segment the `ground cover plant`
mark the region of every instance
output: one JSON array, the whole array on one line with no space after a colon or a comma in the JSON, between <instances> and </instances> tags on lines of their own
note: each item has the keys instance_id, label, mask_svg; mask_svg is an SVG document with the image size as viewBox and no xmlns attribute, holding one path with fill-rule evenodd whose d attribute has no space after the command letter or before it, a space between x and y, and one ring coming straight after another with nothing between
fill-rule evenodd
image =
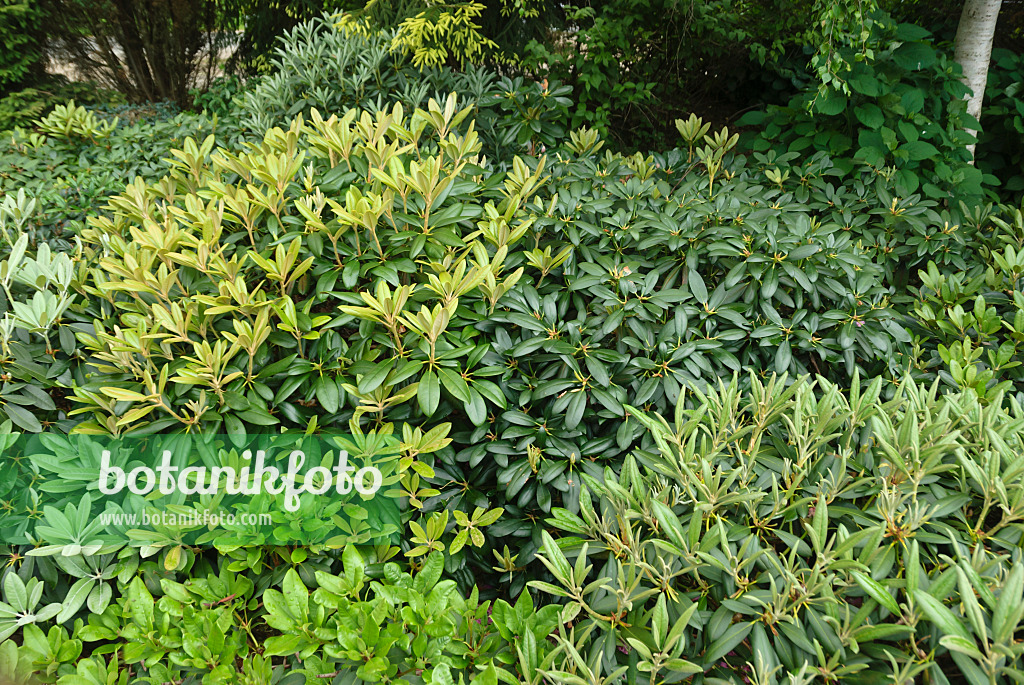
<instances>
[{"instance_id":1,"label":"ground cover plant","mask_svg":"<svg viewBox=\"0 0 1024 685\"><path fill-rule=\"evenodd\" d=\"M665 2L554 9L533 3L344 4L351 14L290 21L273 54L246 56L266 72L223 79L183 112L171 105L48 103L20 120L0 152L0 585L0 681L16 683L96 684L503 683L1011 683L1023 678L1024 222L1016 172L1019 54L997 51L982 116L970 118L953 54L923 28L860 9L797 7L779 26L822 11L826 27L764 43L767 18L729 2L708 3L682 24L709 44L663 52L683 17ZM608 62L628 26L646 26L647 48L692 80L698 70L747 71L745 87L789 99L748 115L739 131L681 112L634 131L613 128L684 101L638 53ZM243 448L292 451L299 444L315 468L270 494L205 489L206 469L263 471L264 457ZM328 480L337 450L381 474L371 491L360 478ZM176 491L155 487L160 444L178 449ZM532 59L499 52L533 31ZM266 517L261 524L210 521L227 513ZM496 11L509 18L511 34L488 33ZM438 50L443 31L471 42ZM608 20L615 7L631 13L620 26ZM123 518L163 512L183 519ZM574 27L551 28L569 11Z\"/></svg>"}]
</instances>

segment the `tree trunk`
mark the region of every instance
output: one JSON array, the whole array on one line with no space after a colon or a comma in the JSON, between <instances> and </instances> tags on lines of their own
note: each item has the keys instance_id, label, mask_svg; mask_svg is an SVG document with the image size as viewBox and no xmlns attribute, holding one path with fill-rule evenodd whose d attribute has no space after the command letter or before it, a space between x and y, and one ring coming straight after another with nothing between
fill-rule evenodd
<instances>
[{"instance_id":1,"label":"tree trunk","mask_svg":"<svg viewBox=\"0 0 1024 685\"><path fill-rule=\"evenodd\" d=\"M968 100L968 113L976 119L980 120L982 102L985 90L996 24L1002 0L965 0L955 39L955 60L963 67L964 83L973 91ZM975 145L971 144L967 146L973 158ZM977 131L970 130L972 136Z\"/></svg>"},{"instance_id":2,"label":"tree trunk","mask_svg":"<svg viewBox=\"0 0 1024 685\"><path fill-rule=\"evenodd\" d=\"M210 73L216 68L217 54L215 48L205 49L217 32L218 6L226 0L35 0L46 11L48 37L67 48L79 69L93 78L108 83L124 93L134 102L172 100L182 107L189 105L189 90L205 60ZM227 8L225 19L229 23L238 19Z\"/></svg>"}]
</instances>

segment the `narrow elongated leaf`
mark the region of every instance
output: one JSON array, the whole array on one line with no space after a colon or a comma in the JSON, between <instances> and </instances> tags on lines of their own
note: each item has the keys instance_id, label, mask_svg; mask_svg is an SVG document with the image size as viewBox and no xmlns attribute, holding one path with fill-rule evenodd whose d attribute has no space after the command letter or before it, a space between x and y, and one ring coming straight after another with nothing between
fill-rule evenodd
<instances>
[{"instance_id":1,"label":"narrow elongated leaf","mask_svg":"<svg viewBox=\"0 0 1024 685\"><path fill-rule=\"evenodd\" d=\"M853 572L852 575L860 587L873 599L894 615L899 616L901 613L899 606L895 599L884 586L868 576L859 572Z\"/></svg>"},{"instance_id":2,"label":"narrow elongated leaf","mask_svg":"<svg viewBox=\"0 0 1024 685\"><path fill-rule=\"evenodd\" d=\"M721 637L709 646L708 650L703 659L705 666L712 664L731 651L744 640L751 630L753 624L749 622L732 624Z\"/></svg>"},{"instance_id":3,"label":"narrow elongated leaf","mask_svg":"<svg viewBox=\"0 0 1024 685\"><path fill-rule=\"evenodd\" d=\"M1014 564L999 597L992 618L993 637L997 643L1007 644L1017 627L1010 617L1020 608L1022 587L1024 587L1024 564L1019 562Z\"/></svg>"},{"instance_id":4,"label":"narrow elongated leaf","mask_svg":"<svg viewBox=\"0 0 1024 685\"><path fill-rule=\"evenodd\" d=\"M93 578L82 578L75 583L70 589L68 593L61 603L61 609L56 618L57 623L63 623L69 620L75 615L85 602L91 592L96 582Z\"/></svg>"},{"instance_id":5,"label":"narrow elongated leaf","mask_svg":"<svg viewBox=\"0 0 1024 685\"><path fill-rule=\"evenodd\" d=\"M915 600L929 620L933 623L945 634L960 637L966 640L972 641L972 637L960 620L946 607L938 600L922 590L918 590L914 595Z\"/></svg>"}]
</instances>

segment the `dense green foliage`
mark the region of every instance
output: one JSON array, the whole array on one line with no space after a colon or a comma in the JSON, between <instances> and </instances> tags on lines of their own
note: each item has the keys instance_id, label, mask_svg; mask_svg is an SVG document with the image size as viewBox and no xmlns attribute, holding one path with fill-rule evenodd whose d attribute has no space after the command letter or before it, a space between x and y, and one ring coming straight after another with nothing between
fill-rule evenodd
<instances>
[{"instance_id":1,"label":"dense green foliage","mask_svg":"<svg viewBox=\"0 0 1024 685\"><path fill-rule=\"evenodd\" d=\"M37 26L42 14L36 0L1 0L0 5L0 95L5 95L15 87L25 83L29 77L38 75L43 57L38 41Z\"/></svg>"},{"instance_id":2,"label":"dense green foliage","mask_svg":"<svg viewBox=\"0 0 1024 685\"><path fill-rule=\"evenodd\" d=\"M521 683L1011 683L1024 677L1020 637L1024 628L1024 469L1024 215L1021 211L1021 56L997 52L973 167L958 68L925 28L812 2L778 3L614 1L556 8L528 1L494 3L457 17L457 3L407 2L337 4L350 15L313 17L316 1L288 8L227 2L210 22L255 22L244 60L265 73L194 90L189 105L56 102L63 92L19 91L0 104L12 126L0 151L0 465L0 682L78 684ZM99 518L97 439L184 436L210 442L202 463L235 464L242 435L269 440L334 436L356 457L381 457L388 491L358 503L324 495L296 512L275 511L269 531L220 534L155 525L129 533ZM716 94L715 107L749 98L742 134L678 112ZM441 55L435 42L448 20L462 47ZM495 32L495 12L509 16L508 34ZM126 447L112 457L126 469L134 457ZM466 47L483 37L496 43L483 53ZM287 26L272 55L264 47ZM124 497L125 512L146 501Z\"/></svg>"},{"instance_id":3,"label":"dense green foliage","mask_svg":"<svg viewBox=\"0 0 1024 685\"><path fill-rule=\"evenodd\" d=\"M1002 207L1000 216L989 216L980 209L972 219L984 228L976 233L978 240L969 247L978 251L982 259L964 272L941 272L932 261L921 275L921 287L917 290L912 312L915 337L914 364L918 369L941 369L940 376L953 387L974 389L980 397L989 398L1002 391L1016 394L1019 401L1024 401L1024 378L1020 362L1024 349L1024 217L1018 208Z\"/></svg>"},{"instance_id":4,"label":"dense green foliage","mask_svg":"<svg viewBox=\"0 0 1024 685\"><path fill-rule=\"evenodd\" d=\"M566 134L567 90L551 83L550 88L518 78L501 78L494 72L481 66L459 71L446 67L415 68L408 53L391 49L394 32L374 32L365 36L351 33L327 17L303 23L284 35L273 63L274 71L245 94L242 105L245 127L257 133L276 125L285 126L296 114L308 115L312 107L324 112L338 113L351 109L386 109L391 102L400 102L407 108L424 107L431 98L442 100L451 92L459 94L459 108L471 107L486 158L508 164L515 153L553 145Z\"/></svg>"},{"instance_id":5,"label":"dense green foliage","mask_svg":"<svg viewBox=\"0 0 1024 685\"><path fill-rule=\"evenodd\" d=\"M739 392L735 383L677 403L672 422L635 411L634 417L655 435L656 446L627 456L618 474L606 470L601 479L588 477L578 514L556 509L553 525L571 536L556 542L546 534L542 556L556 583L530 583L544 593L566 598L561 618L577 617L575 640L563 631L556 640L561 649L589 647L590 659L549 677L565 683L572 673L587 682L635 668L668 681L703 672L704 682L727 682L742 673L756 682L961 682L949 667L950 658L968 682L1001 681L1022 666L1015 638L1024 610L1017 607L1024 584L1024 567L1019 558L1021 502L1015 483L1023 447L1021 405L1009 413L982 409L975 399L906 385L889 403L880 401L881 378L864 387L855 378L847 395L826 382L788 384L774 377L764 385L754 379L749 394ZM1002 485L1008 495L997 502L986 495ZM538 661L551 645L538 645ZM959 591L950 609L942 602ZM626 642L625 655L614 648Z\"/></svg>"},{"instance_id":6,"label":"dense green foliage","mask_svg":"<svg viewBox=\"0 0 1024 685\"><path fill-rule=\"evenodd\" d=\"M771 108L767 115L752 112L739 123L760 127L754 149L774 148L780 152L826 151L836 164L849 169L861 162L880 171L889 167L896 170L890 181L897 195L906 196L920 192L929 199L976 199L982 196L982 172L971 165L971 158L965 147L972 139L965 129L976 129L978 124L969 117L963 97L968 89L961 83L959 67L927 42L927 33L919 27L905 24L893 27L875 24L878 43L888 46L869 61L855 62L845 80L850 95L837 90L820 91L815 85L795 96L786 107Z\"/></svg>"},{"instance_id":7,"label":"dense green foliage","mask_svg":"<svg viewBox=\"0 0 1024 685\"><path fill-rule=\"evenodd\" d=\"M0 175L0 191L10 196L23 190L38 202L36 211L25 217L22 230L34 231L33 242L59 237L70 228L82 228L86 216L99 210L109 195L120 191L137 176L158 179L169 167L165 160L172 148L182 145L187 136L202 136L224 128L225 122L201 115L175 114L160 108L113 109L121 116L87 111L84 106L71 103L59 106L39 123L35 130L16 130L1 142L5 167ZM225 137L238 139L237 131Z\"/></svg>"},{"instance_id":8,"label":"dense green foliage","mask_svg":"<svg viewBox=\"0 0 1024 685\"><path fill-rule=\"evenodd\" d=\"M1021 85L1024 81L1024 58L1007 50L998 50L993 53L993 68L990 73L986 95L986 105L982 113L982 132L979 137L978 150L978 166L985 172L999 179L1001 183L1000 195L1007 199L1024 197L1024 146L1024 90Z\"/></svg>"}]
</instances>

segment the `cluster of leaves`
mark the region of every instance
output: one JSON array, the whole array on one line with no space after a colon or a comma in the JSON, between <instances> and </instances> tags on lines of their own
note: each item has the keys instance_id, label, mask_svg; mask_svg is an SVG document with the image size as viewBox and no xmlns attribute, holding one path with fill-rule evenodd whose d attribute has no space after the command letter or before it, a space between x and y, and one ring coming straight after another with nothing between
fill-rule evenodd
<instances>
[{"instance_id":1,"label":"cluster of leaves","mask_svg":"<svg viewBox=\"0 0 1024 685\"><path fill-rule=\"evenodd\" d=\"M26 78L39 70L43 57L37 42L37 27L42 17L42 13L37 0L0 0L0 94L5 94L15 86L25 84Z\"/></svg>"},{"instance_id":2,"label":"cluster of leaves","mask_svg":"<svg viewBox=\"0 0 1024 685\"><path fill-rule=\"evenodd\" d=\"M391 51L391 34L372 32L362 35L344 29L329 16L301 23L282 37L271 66L272 70L244 97L243 108L247 115L242 124L254 131L265 131L276 125L286 125L297 114L307 115L314 107L327 114L344 114L348 109L388 108L396 101L409 108L417 108L441 93L454 92L479 100L489 84L486 72L471 69L464 73L442 68L415 69L402 54Z\"/></svg>"},{"instance_id":3,"label":"cluster of leaves","mask_svg":"<svg viewBox=\"0 0 1024 685\"><path fill-rule=\"evenodd\" d=\"M204 89L193 89L190 93L193 99L192 108L197 111L212 116L216 116L221 119L234 116L238 108L236 98L244 93L246 83L236 76L225 76L215 80Z\"/></svg>"},{"instance_id":4,"label":"cluster of leaves","mask_svg":"<svg viewBox=\"0 0 1024 685\"><path fill-rule=\"evenodd\" d=\"M297 119L288 130L272 129L260 143L239 154L214 149L213 136L175 152L170 176L148 185L139 180L111 201L111 217L92 217L82 236L88 258L95 264L80 286L91 297L78 333L98 370L129 374L124 389L138 393L140 409L127 415L96 383L82 383L76 393L92 418L87 427L117 434L145 424L149 413L159 408L157 429L174 425L238 432L244 425L312 425L328 423L354 399L361 410L376 415L413 397L416 387L392 397L427 362L432 368L449 345L441 340L449 310L483 278L478 269L454 291L446 287L422 288L412 301L427 306L419 316L410 310L407 321L388 311L391 331L403 351L424 347L430 354L386 384L387 374L370 373L379 354L368 338L357 344L351 323L363 310L338 309L330 300L366 304L357 294L364 286L383 301L392 297L380 288L394 286L403 308L415 288L407 282L465 272L466 258L454 260L453 247L462 246L456 227L484 215L484 206L502 200L501 187L473 166L479 147L474 133L460 137L451 128L469 113L456 111L454 96L443 107L434 102L407 118L400 106L373 116L351 110L343 117ZM417 339L401 344L407 329ZM511 216L521 200L509 199ZM374 380L354 382L364 373Z\"/></svg>"},{"instance_id":5,"label":"cluster of leaves","mask_svg":"<svg viewBox=\"0 0 1024 685\"><path fill-rule=\"evenodd\" d=\"M29 250L29 234L19 230L19 218L25 221L35 204L21 191L16 199L8 196L0 207L0 228L8 255L0 264L0 312L0 363L4 370L0 378L0 398L3 415L21 430L41 432L47 419L56 412L60 386L67 387L72 382L71 367L76 346L73 333L61 323L61 318L77 297L72 288L75 266L67 253L51 250L49 242L42 242L36 250Z\"/></svg>"},{"instance_id":6,"label":"cluster of leaves","mask_svg":"<svg viewBox=\"0 0 1024 685\"><path fill-rule=\"evenodd\" d=\"M409 110L425 106L430 99L443 100L450 93L458 93L460 110L469 106L487 158L507 164L516 153L553 145L565 135L568 106L567 89L554 83L542 84L504 77L486 68L468 66L460 72L444 66L416 65L405 52L392 49L395 31L354 31L328 17L301 23L283 37L271 66L273 70L247 92L242 101L244 127L258 134L274 126L285 126L298 114L308 116L313 107L326 115L343 113L349 109L386 110L397 102Z\"/></svg>"},{"instance_id":7,"label":"cluster of leaves","mask_svg":"<svg viewBox=\"0 0 1024 685\"><path fill-rule=\"evenodd\" d=\"M479 2L461 2L449 3L438 0L425 0L416 8L422 11L409 10L398 26L390 46L409 55L414 66L418 68L452 65L461 67L467 64L477 64L498 47L496 43L482 34L476 21L486 7ZM378 0L370 0L361 12L345 14L339 20L339 26L352 33L365 35L382 27L371 20Z\"/></svg>"},{"instance_id":8,"label":"cluster of leaves","mask_svg":"<svg viewBox=\"0 0 1024 685\"><path fill-rule=\"evenodd\" d=\"M835 187L828 159L818 158L805 165L762 170L729 152L737 140L725 130L711 137L698 119L677 123L688 136L695 129L690 150L648 156L599 155L596 136L576 135L563 162L552 167L552 177L534 212L545 237L573 248L574 258L558 279L543 284L541 295L588 316L578 327L602 337L616 330L634 357L657 349L673 359L653 359L647 375L691 385L750 366L792 373L824 372L846 378L859 363L875 372L903 334L889 310L881 271L860 248L838 207L863 199L863 188ZM570 306L574 294L587 306ZM560 321L575 321L571 315L560 315Z\"/></svg>"},{"instance_id":9,"label":"cluster of leaves","mask_svg":"<svg viewBox=\"0 0 1024 685\"><path fill-rule=\"evenodd\" d=\"M34 213L20 229L34 232L33 245L38 240L68 241L81 227L86 216L99 213L109 196L122 191L136 176L154 180L167 172L170 149L182 146L186 136L200 136L225 129L224 140L239 137L234 128L207 116L187 113L165 116L158 109L155 116L145 116L136 108L90 109L70 102L59 105L44 118L34 122L32 128L13 130L0 145L0 157L4 162L0 175L0 193L6 200L23 191L36 202Z\"/></svg>"},{"instance_id":10,"label":"cluster of leaves","mask_svg":"<svg viewBox=\"0 0 1024 685\"><path fill-rule=\"evenodd\" d=\"M901 197L919 192L931 200L963 199L977 202L984 194L985 175L972 165L966 145L975 139L967 130L978 130L979 124L966 111L965 92L959 66L930 43L927 31L914 25L877 21L872 24L872 42L878 46L869 59L855 60L853 47L840 48L850 65L842 80L820 89L817 83L810 85L784 105L746 114L739 123L756 127L749 142L754 150L799 153L827 152L837 166L847 172L864 163L879 171L892 168L891 185Z\"/></svg>"},{"instance_id":11,"label":"cluster of leaves","mask_svg":"<svg viewBox=\"0 0 1024 685\"><path fill-rule=\"evenodd\" d=\"M770 150L766 153L752 153L752 159L769 180L781 188L791 188L796 201L840 226L884 273L884 282L894 292L893 303L905 303L908 284L916 283L918 271L932 261L944 269L967 270L978 263L979 253L970 250L978 238L973 210L965 204L954 210L943 208L942 203L924 198L920 193L908 193L893 182L897 171L891 167L880 170L864 163L845 174L824 152L817 152L803 164L795 164L803 155L794 151L779 155Z\"/></svg>"},{"instance_id":12,"label":"cluster of leaves","mask_svg":"<svg viewBox=\"0 0 1024 685\"><path fill-rule=\"evenodd\" d=\"M421 68L442 65L464 67L468 64L500 63L510 67L528 40L549 34L551 27L561 23L564 15L559 6L539 0L494 0L490 2L478 2L474 0L349 0L338 18L349 29L364 34L381 30L393 33L392 46L412 58Z\"/></svg>"},{"instance_id":13,"label":"cluster of leaves","mask_svg":"<svg viewBox=\"0 0 1024 685\"><path fill-rule=\"evenodd\" d=\"M1024 352L1024 215L1019 207L1001 206L997 212L979 208L970 219L974 224L974 238L968 249L976 255L964 271L952 272L940 269L933 261L920 274L921 283L908 310L915 343L907 355L917 374L923 373L926 378L936 373L951 388L974 391L983 401L992 401L1003 393L1015 393L1019 402L1024 402L1024 371L1020 361Z\"/></svg>"},{"instance_id":14,"label":"cluster of leaves","mask_svg":"<svg viewBox=\"0 0 1024 685\"><path fill-rule=\"evenodd\" d=\"M345 544L386 545L398 539L401 527L396 471L401 443L390 431L362 430L355 425L349 434L318 437L273 434L238 436L205 435L194 439L178 434L107 440L84 435L60 436L49 434L7 440L5 450L11 461L5 468L0 493L6 506L0 518L0 533L7 544L33 545L28 556L66 556L103 554L116 551L129 543L147 556L165 549L170 570L187 564L192 549L213 548L227 560L242 562L246 568L260 567L263 557L250 549L301 545L309 552L342 548ZM108 495L96 493L97 475L111 464L125 474L151 463L167 448L171 453L179 473L210 463L237 471L247 458L245 451L268 454L273 469L283 473L288 464L272 455L301 450L308 463L336 465L339 448L361 467L376 467L382 481L374 498L353 491L351 476L347 487L326 486L327 497L302 495L290 510L286 494L271 492L273 485L253 494L240 497L222 496L214 500L165 496L153 491L147 499L124 487ZM479 528L491 524L498 514L477 515ZM297 479L309 483L312 479L299 468ZM176 512L175 518L158 516L162 512ZM465 546L471 533L466 532L459 546Z\"/></svg>"},{"instance_id":15,"label":"cluster of leaves","mask_svg":"<svg viewBox=\"0 0 1024 685\"><path fill-rule=\"evenodd\" d=\"M882 378L863 386L855 377L847 394L827 381L787 383L774 377L764 384L752 374L748 393L735 382L679 399L672 421L631 408L632 416L653 434L655 445L628 456L617 473L608 468L600 478L583 477L587 485L578 511L554 510L553 525L568 535L557 540L545 533L541 556L555 582L535 581L530 584L563 604L554 644L539 641L522 650L524 663L541 663L548 683L613 682L636 669L652 681L733 682L737 673L756 683L866 682L1003 683L1019 680L1024 663L1018 637L1023 626L1024 565L1019 548L1024 518L1024 485L1020 463L1024 448L1024 409L1016 402L1011 411L981 404L975 395L939 394L938 383L927 389L908 382L890 402L881 400Z\"/></svg>"},{"instance_id":16,"label":"cluster of leaves","mask_svg":"<svg viewBox=\"0 0 1024 685\"><path fill-rule=\"evenodd\" d=\"M493 606L474 591L463 598L451 580L443 579L443 556L435 551L412 573L393 562L377 560L372 549L349 546L337 557L313 559L297 548L286 567L258 576L232 571L228 562L212 556L195 556L179 570L132 553L61 557L47 568L28 564L5 571L0 612L0 675L11 684L99 685L134 678L133 682L156 684L190 679L208 684L247 685L331 681L341 672L350 682L451 685L469 682L497 685L497 665L512 662L512 646L498 631L518 633L521 622L533 620L501 601ZM48 572L80 579L64 590L60 601L42 605L47 590L37 578L22 579L26 571ZM7 640L18 629L21 640Z\"/></svg>"},{"instance_id":17,"label":"cluster of leaves","mask_svg":"<svg viewBox=\"0 0 1024 685\"><path fill-rule=\"evenodd\" d=\"M173 152L170 175L147 186L141 178L110 200L109 216L92 216L81 236L83 247L74 285L82 299L54 323L69 336L78 361L63 384L74 407L61 407L46 417L76 431L109 434L187 431L240 435L253 430L346 428L368 414L384 432L401 434L401 487L412 502L435 494L419 480L435 476L423 457L448 446L451 424L435 421L421 427L423 412L410 412L411 401L435 415L443 386L475 422L483 421L486 401L504 407L502 390L484 381L480 391L468 389L473 366L489 366L487 347L472 330L448 325L464 307L476 320L487 317L484 295L459 300L479 287L494 301L519 275L502 274L502 256L463 231L481 219L485 233L503 242L523 200L517 187L537 185L528 172L505 180L475 165L480 147L471 123L464 137L452 131L470 112L456 110L454 97L406 117L400 105L374 116L350 110L343 118L296 120L288 131L274 129L245 152L214 151L213 136ZM446 510L414 523L407 549L412 556L445 549L456 562L484 542L479 529L494 521L493 515L469 505L452 518ZM391 421L417 419L396 429Z\"/></svg>"}]
</instances>

